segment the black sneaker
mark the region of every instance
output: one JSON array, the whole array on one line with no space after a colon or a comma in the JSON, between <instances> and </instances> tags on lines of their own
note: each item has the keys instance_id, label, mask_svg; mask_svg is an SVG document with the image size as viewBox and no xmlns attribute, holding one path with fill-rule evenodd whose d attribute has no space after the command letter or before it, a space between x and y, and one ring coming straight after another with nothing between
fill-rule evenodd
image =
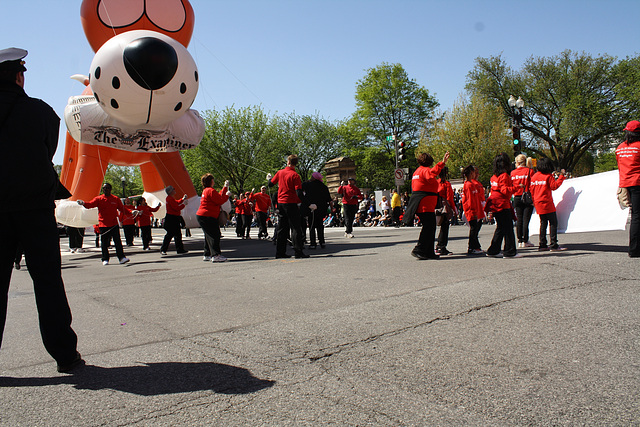
<instances>
[{"instance_id":1,"label":"black sneaker","mask_svg":"<svg viewBox=\"0 0 640 427\"><path fill-rule=\"evenodd\" d=\"M416 251L412 251L411 254L414 257L420 260L424 260L429 259L427 255Z\"/></svg>"},{"instance_id":2,"label":"black sneaker","mask_svg":"<svg viewBox=\"0 0 640 427\"><path fill-rule=\"evenodd\" d=\"M298 259L310 258L310 255L300 252L295 255L295 258Z\"/></svg>"},{"instance_id":3,"label":"black sneaker","mask_svg":"<svg viewBox=\"0 0 640 427\"><path fill-rule=\"evenodd\" d=\"M291 258L291 255L285 254L276 254L275 258L277 259L280 258Z\"/></svg>"},{"instance_id":4,"label":"black sneaker","mask_svg":"<svg viewBox=\"0 0 640 427\"><path fill-rule=\"evenodd\" d=\"M75 369L77 368L85 365L85 361L82 358L81 354L78 352L76 352L76 356L71 362L57 365L57 371L60 373L69 373Z\"/></svg>"}]
</instances>

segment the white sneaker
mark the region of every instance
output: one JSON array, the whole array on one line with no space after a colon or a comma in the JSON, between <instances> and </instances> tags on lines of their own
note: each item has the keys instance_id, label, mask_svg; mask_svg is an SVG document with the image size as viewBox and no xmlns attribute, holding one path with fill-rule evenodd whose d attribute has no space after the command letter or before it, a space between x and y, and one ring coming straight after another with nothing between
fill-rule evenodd
<instances>
[{"instance_id":1,"label":"white sneaker","mask_svg":"<svg viewBox=\"0 0 640 427\"><path fill-rule=\"evenodd\" d=\"M69 249L70 253L76 253L76 249L75 248L71 248Z\"/></svg>"},{"instance_id":2,"label":"white sneaker","mask_svg":"<svg viewBox=\"0 0 640 427\"><path fill-rule=\"evenodd\" d=\"M212 259L212 257L210 256L204 256L203 259L203 261L211 261Z\"/></svg>"},{"instance_id":3,"label":"white sneaker","mask_svg":"<svg viewBox=\"0 0 640 427\"><path fill-rule=\"evenodd\" d=\"M104 260L103 262L102 260L102 264L105 266L109 264L109 261L108 260Z\"/></svg>"},{"instance_id":4,"label":"white sneaker","mask_svg":"<svg viewBox=\"0 0 640 427\"><path fill-rule=\"evenodd\" d=\"M125 257L119 260L120 265L121 264L124 264L129 262L130 260L129 258Z\"/></svg>"},{"instance_id":5,"label":"white sneaker","mask_svg":"<svg viewBox=\"0 0 640 427\"><path fill-rule=\"evenodd\" d=\"M217 255L213 257L212 262L223 262L227 261L227 258L221 255Z\"/></svg>"},{"instance_id":6,"label":"white sneaker","mask_svg":"<svg viewBox=\"0 0 640 427\"><path fill-rule=\"evenodd\" d=\"M513 256L503 256L504 259L519 258L523 257L523 255L519 253L517 253Z\"/></svg>"},{"instance_id":7,"label":"white sneaker","mask_svg":"<svg viewBox=\"0 0 640 427\"><path fill-rule=\"evenodd\" d=\"M348 233L346 237L349 238L354 238L353 234L349 233Z\"/></svg>"},{"instance_id":8,"label":"white sneaker","mask_svg":"<svg viewBox=\"0 0 640 427\"><path fill-rule=\"evenodd\" d=\"M76 248L75 251L77 253L84 253L84 249L82 248Z\"/></svg>"}]
</instances>

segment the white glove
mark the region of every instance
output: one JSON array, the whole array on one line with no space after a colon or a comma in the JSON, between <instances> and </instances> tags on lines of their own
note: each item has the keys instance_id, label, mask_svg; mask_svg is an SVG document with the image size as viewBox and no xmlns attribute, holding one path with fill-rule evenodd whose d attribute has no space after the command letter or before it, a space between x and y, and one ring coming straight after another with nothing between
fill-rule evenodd
<instances>
[{"instance_id":1,"label":"white glove","mask_svg":"<svg viewBox=\"0 0 640 427\"><path fill-rule=\"evenodd\" d=\"M77 199L77 203L82 206L84 206L84 202L85 203L83 200L79 199L78 201Z\"/></svg>"},{"instance_id":2,"label":"white glove","mask_svg":"<svg viewBox=\"0 0 640 427\"><path fill-rule=\"evenodd\" d=\"M310 204L309 207L310 210L313 211L317 209L317 205L315 204Z\"/></svg>"},{"instance_id":3,"label":"white glove","mask_svg":"<svg viewBox=\"0 0 640 427\"><path fill-rule=\"evenodd\" d=\"M255 188L252 188L251 193L255 193Z\"/></svg>"},{"instance_id":4,"label":"white glove","mask_svg":"<svg viewBox=\"0 0 640 427\"><path fill-rule=\"evenodd\" d=\"M188 199L184 199L182 203L186 206L188 205Z\"/></svg>"},{"instance_id":5,"label":"white glove","mask_svg":"<svg viewBox=\"0 0 640 427\"><path fill-rule=\"evenodd\" d=\"M226 195L230 197L232 195L231 191L227 191Z\"/></svg>"},{"instance_id":6,"label":"white glove","mask_svg":"<svg viewBox=\"0 0 640 427\"><path fill-rule=\"evenodd\" d=\"M345 181L341 181L340 185L343 186L347 185L346 184Z\"/></svg>"},{"instance_id":7,"label":"white glove","mask_svg":"<svg viewBox=\"0 0 640 427\"><path fill-rule=\"evenodd\" d=\"M228 188L229 186L229 182L230 181L226 180L224 182L224 187Z\"/></svg>"},{"instance_id":8,"label":"white glove","mask_svg":"<svg viewBox=\"0 0 640 427\"><path fill-rule=\"evenodd\" d=\"M266 176L266 180L269 181L272 179L272 174L268 173Z\"/></svg>"}]
</instances>

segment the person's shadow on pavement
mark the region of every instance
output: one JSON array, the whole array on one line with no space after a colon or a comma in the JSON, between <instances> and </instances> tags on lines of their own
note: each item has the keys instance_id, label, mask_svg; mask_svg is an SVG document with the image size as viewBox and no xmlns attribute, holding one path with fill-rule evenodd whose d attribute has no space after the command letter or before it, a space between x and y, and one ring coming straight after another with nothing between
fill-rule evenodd
<instances>
[{"instance_id":1,"label":"person's shadow on pavement","mask_svg":"<svg viewBox=\"0 0 640 427\"><path fill-rule=\"evenodd\" d=\"M34 378L0 377L0 387L28 387L63 384L70 384L79 389L95 390L110 389L146 396L191 392L209 390L223 394L246 394L256 392L274 385L275 381L259 379L253 376L249 370L233 366L210 362L191 363L171 362L160 362L137 366L106 368L90 365L83 366L74 371L72 375Z\"/></svg>"}]
</instances>

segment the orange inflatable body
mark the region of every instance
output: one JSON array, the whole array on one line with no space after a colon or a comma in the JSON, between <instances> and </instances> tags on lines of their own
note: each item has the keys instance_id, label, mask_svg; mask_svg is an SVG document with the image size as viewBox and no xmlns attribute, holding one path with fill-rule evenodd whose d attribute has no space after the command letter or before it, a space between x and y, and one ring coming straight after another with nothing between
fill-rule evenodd
<instances>
[{"instance_id":1,"label":"orange inflatable body","mask_svg":"<svg viewBox=\"0 0 640 427\"><path fill-rule=\"evenodd\" d=\"M61 175L61 181L73 195L69 200L89 200L99 194L108 164L123 166L140 166L145 192L156 193L163 202L162 191L168 185L175 187L179 195L186 194L188 198L197 197L196 192L178 151L152 152L127 151L104 145L94 145L77 141L68 131L67 135ZM81 17L86 36L92 48L96 51L107 41L116 35L134 30L150 30L167 35L186 47L191 37L194 24L194 12L188 0L84 0L81 6ZM82 94L92 95L91 87L87 86ZM97 68L91 78L98 78ZM86 79L85 86L90 82Z\"/></svg>"}]
</instances>

